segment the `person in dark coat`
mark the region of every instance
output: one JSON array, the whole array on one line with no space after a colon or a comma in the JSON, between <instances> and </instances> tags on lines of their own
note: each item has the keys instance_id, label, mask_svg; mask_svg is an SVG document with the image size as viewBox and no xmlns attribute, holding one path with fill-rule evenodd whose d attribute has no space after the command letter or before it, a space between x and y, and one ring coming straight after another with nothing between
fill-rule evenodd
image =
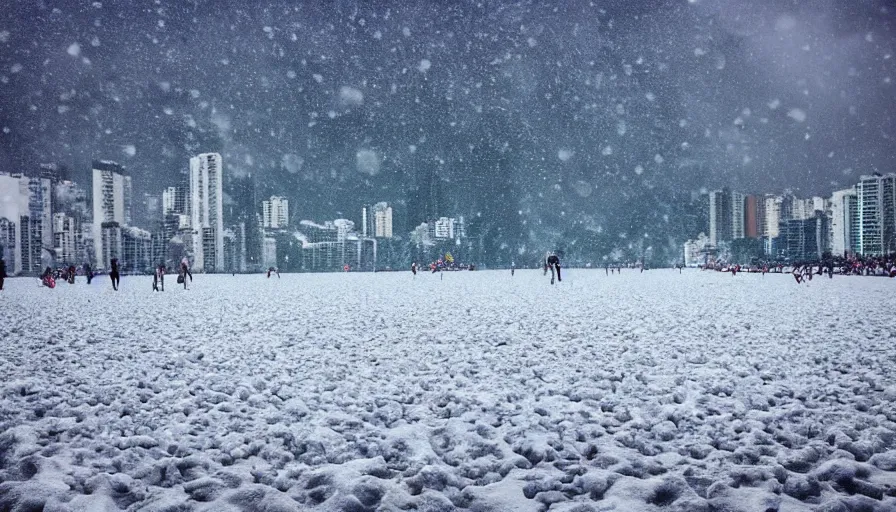
<instances>
[{"instance_id":1,"label":"person in dark coat","mask_svg":"<svg viewBox=\"0 0 896 512\"><path fill-rule=\"evenodd\" d=\"M185 291L187 288L187 276L192 283L192 275L189 269L186 258L184 258L181 263L180 274L178 277L178 281L183 283Z\"/></svg>"},{"instance_id":2,"label":"person in dark coat","mask_svg":"<svg viewBox=\"0 0 896 512\"><path fill-rule=\"evenodd\" d=\"M1 257L0 260L0 291L4 290L3 289L4 281L6 277L6 266L5 262Z\"/></svg>"},{"instance_id":3,"label":"person in dark coat","mask_svg":"<svg viewBox=\"0 0 896 512\"><path fill-rule=\"evenodd\" d=\"M551 272L551 284L554 284L555 276L556 272L556 278L558 282L562 281L561 277L560 268L560 262L559 257L553 253L548 256L546 262Z\"/></svg>"},{"instance_id":4,"label":"person in dark coat","mask_svg":"<svg viewBox=\"0 0 896 512\"><path fill-rule=\"evenodd\" d=\"M86 263L83 266L83 268L87 281L88 286L91 282L93 277L93 273L90 265Z\"/></svg>"},{"instance_id":5,"label":"person in dark coat","mask_svg":"<svg viewBox=\"0 0 896 512\"><path fill-rule=\"evenodd\" d=\"M120 281L119 263L117 258L112 258L110 264L110 276L114 290L118 292L118 288Z\"/></svg>"}]
</instances>

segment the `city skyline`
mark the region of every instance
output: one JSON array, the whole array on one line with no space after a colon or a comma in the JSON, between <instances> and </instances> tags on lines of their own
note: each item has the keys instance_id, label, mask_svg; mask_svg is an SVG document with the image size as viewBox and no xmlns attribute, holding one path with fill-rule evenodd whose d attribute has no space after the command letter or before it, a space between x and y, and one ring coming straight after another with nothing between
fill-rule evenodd
<instances>
[{"instance_id":1,"label":"city skyline","mask_svg":"<svg viewBox=\"0 0 896 512\"><path fill-rule=\"evenodd\" d=\"M13 172L47 162L67 163L78 181L86 182L90 161L98 157L122 162L133 177L135 190L157 192L158 184L177 184L187 173L183 162L201 152L220 153L234 179L252 175L260 198L276 194L302 201L294 208L302 218L355 217L358 205L386 201L396 206L395 221L404 231L436 202L452 215L464 215L489 243L483 250L507 260L561 246L589 244L594 233L627 240L658 237L667 228L657 219L680 214L662 198L728 186L743 192L791 188L808 197L841 188L863 174L893 171L896 112L891 100L896 67L892 6L886 1L808 4L765 0L589 3L555 5L540 3L343 3L324 10L314 4L267 0L248 9L238 5L161 0L150 9L133 9L126 3L95 3L83 8L18 1L0 15L0 170ZM225 189L227 202L244 201ZM205 30L223 23L229 31ZM140 200L134 215L146 215ZM490 221L475 227L477 217Z\"/></svg>"},{"instance_id":2,"label":"city skyline","mask_svg":"<svg viewBox=\"0 0 896 512\"><path fill-rule=\"evenodd\" d=\"M29 212L27 222L19 227L6 216L0 230L4 239L22 241L13 258L15 272L33 272L40 269L41 247L52 247L63 262L75 257L76 232L85 219L84 210L93 211L90 224L94 258L87 257L100 271L113 255L126 255L128 263L138 259L147 263L163 252L157 238L170 239L177 233L187 237L192 250L188 254L199 271L246 270L246 224L229 219L225 228L222 207L217 205L217 214L202 209L215 204L226 175L226 164L215 154L201 154L191 158L191 181L185 186L164 186L160 195L137 194L147 200L158 201L160 216L150 222L165 227L163 235L145 222L137 222L149 230L130 223L134 191L123 166L110 160L94 160L89 209L82 191L77 205L51 202L53 196L79 194L77 184L69 180L64 165L43 164L29 176L0 175L0 189L15 189L21 198L17 203ZM854 186L832 192L828 197L797 198L789 189L781 194L744 194L727 188L706 193L709 210L706 245L718 246L720 241L762 238L766 254L802 251L806 246L773 246L781 228L785 230L781 243L802 244L815 239L814 251L820 255L824 250L869 255L880 254L896 243L896 208L895 198L893 174L862 176ZM262 230L259 260L277 266L277 232L299 231L301 224L289 218L289 199L274 195L251 208ZM317 226L335 230L337 242L343 243L351 231L354 240L392 237L392 206L384 201L361 208L360 221L338 219ZM430 246L440 239L454 239L456 226L465 238L465 221L441 215L405 233L416 246ZM803 226L821 211L824 223L812 228ZM823 230L824 239L804 234L806 229ZM212 256L214 263L202 264L203 252ZM69 214L80 208L81 216ZM359 257L364 251L358 249L353 257Z\"/></svg>"},{"instance_id":3,"label":"city skyline","mask_svg":"<svg viewBox=\"0 0 896 512\"><path fill-rule=\"evenodd\" d=\"M827 197L798 198L788 190L781 194L745 195L727 188L710 192L707 203L708 215L708 230L684 243L684 260L686 264L708 263L711 255L723 261L744 263L744 259L775 261L788 260L795 261L820 260L827 256L882 256L896 252L896 173L861 175L855 185L831 192ZM743 240L757 240L762 246L734 248L733 244Z\"/></svg>"},{"instance_id":4,"label":"city skyline","mask_svg":"<svg viewBox=\"0 0 896 512\"><path fill-rule=\"evenodd\" d=\"M197 272L244 271L279 265L278 237L297 235L302 224L290 220L288 198L275 196L250 206L248 212L229 212L229 219L224 220L223 185L226 174L224 162L218 153L203 153L190 158L189 178L174 186L165 185L160 194L138 193L143 200L154 204L155 217L142 217L136 223L132 214L134 192L130 175L120 163L109 160L93 160L89 190L68 179L67 168L53 164L41 164L39 171L17 174L0 173L0 198L3 202L0 218L0 256L10 261L12 274L43 272L44 266L90 264L94 270L104 271L112 259L117 259L124 272L146 272L161 260L171 267L185 257ZM328 257L328 264L320 268L310 267L305 270L334 270L334 257L340 257L339 269L350 260L362 269L372 270L377 267L375 238L392 239L392 206L380 201L371 210L371 231L358 238L353 220L337 219L314 227L335 233L339 250ZM247 240L252 228L252 217L261 231L256 254ZM347 254L342 245L373 241L372 251L359 247ZM172 250L171 243L181 248Z\"/></svg>"}]
</instances>

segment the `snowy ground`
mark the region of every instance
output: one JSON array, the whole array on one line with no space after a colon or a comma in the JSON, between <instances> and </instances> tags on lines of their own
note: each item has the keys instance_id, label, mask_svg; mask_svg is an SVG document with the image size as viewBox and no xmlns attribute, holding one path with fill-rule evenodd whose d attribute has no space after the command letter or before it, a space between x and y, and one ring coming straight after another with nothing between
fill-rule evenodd
<instances>
[{"instance_id":1,"label":"snowy ground","mask_svg":"<svg viewBox=\"0 0 896 512\"><path fill-rule=\"evenodd\" d=\"M797 286L790 276L739 275L663 270L605 276L603 271L570 270L563 284L551 287L540 271L452 273L412 277L410 273L259 276L200 276L187 292L170 282L165 293L152 293L150 278L125 277L117 294L103 277L91 286L60 283L55 291L38 287L36 279L9 279L0 301L0 511L212 510L217 511L362 510L477 511L799 511L896 510L896 318L893 314L895 279L843 277Z\"/></svg>"}]
</instances>

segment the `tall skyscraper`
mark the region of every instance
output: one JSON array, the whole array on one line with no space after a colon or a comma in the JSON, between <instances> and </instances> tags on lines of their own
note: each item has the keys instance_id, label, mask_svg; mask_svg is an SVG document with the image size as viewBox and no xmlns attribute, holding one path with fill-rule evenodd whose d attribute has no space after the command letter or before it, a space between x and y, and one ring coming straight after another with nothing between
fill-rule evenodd
<instances>
[{"instance_id":1,"label":"tall skyscraper","mask_svg":"<svg viewBox=\"0 0 896 512\"><path fill-rule=\"evenodd\" d=\"M859 230L858 200L856 186L833 192L831 200L831 251L836 256L841 256L845 254L854 254L860 251L859 242Z\"/></svg>"},{"instance_id":2,"label":"tall skyscraper","mask_svg":"<svg viewBox=\"0 0 896 512\"><path fill-rule=\"evenodd\" d=\"M124 226L130 214L126 212L126 188L131 188L126 183L124 168L116 162L106 161L93 161L92 172L93 232L94 252L96 260L94 269L105 269L111 257L120 257L121 233L120 229L112 229L114 224L118 227ZM104 233L104 227L108 229Z\"/></svg>"},{"instance_id":3,"label":"tall skyscraper","mask_svg":"<svg viewBox=\"0 0 896 512\"><path fill-rule=\"evenodd\" d=\"M762 218L760 215L760 203L764 208L764 201L760 198L754 195L746 195L744 205L745 224L744 233L745 237L750 238L757 238L762 235Z\"/></svg>"},{"instance_id":4,"label":"tall skyscraper","mask_svg":"<svg viewBox=\"0 0 896 512\"><path fill-rule=\"evenodd\" d=\"M162 191L162 217L176 213L183 213L181 212L176 212L175 207L176 209L178 191L177 187L169 187Z\"/></svg>"},{"instance_id":5,"label":"tall skyscraper","mask_svg":"<svg viewBox=\"0 0 896 512\"><path fill-rule=\"evenodd\" d=\"M709 198L710 221L709 236L711 245L716 246L720 242L724 242L732 240L732 230L733 226L732 215L732 195L729 189L726 188L721 190L717 190L710 193Z\"/></svg>"},{"instance_id":6,"label":"tall skyscraper","mask_svg":"<svg viewBox=\"0 0 896 512\"><path fill-rule=\"evenodd\" d=\"M781 223L781 239L785 256L794 262L819 260L830 245L829 236L830 232L829 219L823 212L819 211L806 219L794 218Z\"/></svg>"},{"instance_id":7,"label":"tall skyscraper","mask_svg":"<svg viewBox=\"0 0 896 512\"><path fill-rule=\"evenodd\" d=\"M737 192L731 192L731 220L732 224L731 231L731 238L732 240L745 238L745 195Z\"/></svg>"},{"instance_id":8,"label":"tall skyscraper","mask_svg":"<svg viewBox=\"0 0 896 512\"><path fill-rule=\"evenodd\" d=\"M893 231L896 227L887 225L894 222L894 206L892 202L892 186L886 186L893 181L893 175L886 176L876 175L862 175L857 187L860 232L859 244L861 254L868 256L880 255L891 248L887 247L887 242L891 242Z\"/></svg>"},{"instance_id":9,"label":"tall skyscraper","mask_svg":"<svg viewBox=\"0 0 896 512\"><path fill-rule=\"evenodd\" d=\"M272 196L269 200L263 201L263 227L267 229L284 229L288 227L289 211L289 203L287 198L276 196Z\"/></svg>"},{"instance_id":10,"label":"tall skyscraper","mask_svg":"<svg viewBox=\"0 0 896 512\"><path fill-rule=\"evenodd\" d=\"M370 218L368 214L369 207L365 206L362 209L362 217L361 221L362 231L362 237L367 238L370 232Z\"/></svg>"},{"instance_id":11,"label":"tall skyscraper","mask_svg":"<svg viewBox=\"0 0 896 512\"><path fill-rule=\"evenodd\" d=\"M53 222L52 231L54 238L54 242L53 246L56 253L56 259L58 264L72 264L79 262L78 245L78 236L77 225L75 219L63 213L57 213L53 215Z\"/></svg>"},{"instance_id":12,"label":"tall skyscraper","mask_svg":"<svg viewBox=\"0 0 896 512\"><path fill-rule=\"evenodd\" d=\"M21 194L21 175L0 174L0 256L5 259L9 274L17 274L23 271L22 252L22 235L21 222L23 214L27 212L27 198Z\"/></svg>"},{"instance_id":13,"label":"tall skyscraper","mask_svg":"<svg viewBox=\"0 0 896 512\"><path fill-rule=\"evenodd\" d=\"M770 239L777 238L779 235L781 216L781 208L782 198L778 196L768 195L764 198L765 206L763 225L763 229L764 235Z\"/></svg>"},{"instance_id":14,"label":"tall skyscraper","mask_svg":"<svg viewBox=\"0 0 896 512\"><path fill-rule=\"evenodd\" d=\"M377 238L393 238L393 229L392 208L385 202L379 202L374 207L374 223L375 229L373 234Z\"/></svg>"},{"instance_id":15,"label":"tall skyscraper","mask_svg":"<svg viewBox=\"0 0 896 512\"><path fill-rule=\"evenodd\" d=\"M7 273L13 275L21 272L19 234L18 224L5 217L0 216L0 258L4 259L7 265Z\"/></svg>"},{"instance_id":16,"label":"tall skyscraper","mask_svg":"<svg viewBox=\"0 0 896 512\"><path fill-rule=\"evenodd\" d=\"M198 271L224 271L223 184L223 164L221 155L217 153L204 153L190 159L190 196L189 207L191 220L193 259L192 266Z\"/></svg>"}]
</instances>

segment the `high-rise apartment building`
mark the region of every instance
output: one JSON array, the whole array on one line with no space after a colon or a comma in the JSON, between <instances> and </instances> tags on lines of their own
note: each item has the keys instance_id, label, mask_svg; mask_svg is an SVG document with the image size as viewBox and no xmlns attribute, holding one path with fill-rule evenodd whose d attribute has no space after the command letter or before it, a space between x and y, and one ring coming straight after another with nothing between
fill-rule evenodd
<instances>
[{"instance_id":1,"label":"high-rise apartment building","mask_svg":"<svg viewBox=\"0 0 896 512\"><path fill-rule=\"evenodd\" d=\"M129 179L125 180L124 168L117 163L109 161L94 161L92 172L93 233L94 251L96 259L94 269L106 269L112 257L120 257L121 239L121 232L120 227L126 225L126 220L131 216L127 212L126 189L130 189ZM119 229L111 229L107 231L103 227L111 227L114 223Z\"/></svg>"},{"instance_id":2,"label":"high-rise apartment building","mask_svg":"<svg viewBox=\"0 0 896 512\"><path fill-rule=\"evenodd\" d=\"M19 231L17 223L5 217L0 216L0 258L4 259L7 265L7 273L13 275L21 272L19 235Z\"/></svg>"},{"instance_id":3,"label":"high-rise apartment building","mask_svg":"<svg viewBox=\"0 0 896 512\"><path fill-rule=\"evenodd\" d=\"M127 227L121 231L122 242L121 255L121 267L123 271L132 272L146 272L154 267L152 249L152 237L150 232L136 227Z\"/></svg>"},{"instance_id":4,"label":"high-rise apartment building","mask_svg":"<svg viewBox=\"0 0 896 512\"><path fill-rule=\"evenodd\" d=\"M765 202L763 198L752 195L746 195L744 203L744 209L745 223L744 234L746 238L757 238L765 234L763 228Z\"/></svg>"},{"instance_id":5,"label":"high-rise apartment building","mask_svg":"<svg viewBox=\"0 0 896 512\"><path fill-rule=\"evenodd\" d=\"M182 193L180 194L177 187L167 187L162 193L162 216L164 217L168 215L180 213L180 214L184 213ZM181 204L177 204L180 195Z\"/></svg>"},{"instance_id":6,"label":"high-rise apartment building","mask_svg":"<svg viewBox=\"0 0 896 512\"><path fill-rule=\"evenodd\" d=\"M373 209L374 213L374 223L375 229L373 234L377 238L393 238L393 218L391 206L384 202L380 202L375 205Z\"/></svg>"},{"instance_id":7,"label":"high-rise apartment building","mask_svg":"<svg viewBox=\"0 0 896 512\"><path fill-rule=\"evenodd\" d=\"M204 153L190 159L190 180L189 211L191 220L193 260L192 265L197 272L224 271L224 250L223 205L223 163L221 155L217 153Z\"/></svg>"},{"instance_id":8,"label":"high-rise apartment building","mask_svg":"<svg viewBox=\"0 0 896 512\"><path fill-rule=\"evenodd\" d=\"M782 198L778 196L768 195L764 198L765 208L763 219L763 230L764 236L770 239L775 238L779 236L779 232L781 217L781 208Z\"/></svg>"},{"instance_id":9,"label":"high-rise apartment building","mask_svg":"<svg viewBox=\"0 0 896 512\"><path fill-rule=\"evenodd\" d=\"M69 265L78 263L80 258L77 250L79 247L78 241L79 235L76 222L74 218L63 213L57 213L53 215L52 231L54 238L54 246L57 264Z\"/></svg>"},{"instance_id":10,"label":"high-rise apartment building","mask_svg":"<svg viewBox=\"0 0 896 512\"><path fill-rule=\"evenodd\" d=\"M278 196L272 196L269 200L263 201L263 227L266 229L284 229L288 227L289 211L289 203L287 198Z\"/></svg>"},{"instance_id":11,"label":"high-rise apartment building","mask_svg":"<svg viewBox=\"0 0 896 512\"><path fill-rule=\"evenodd\" d=\"M713 191L709 195L710 224L709 231L710 244L714 246L720 244L718 243L732 240L732 230L733 226L732 215L732 195L729 189L725 189Z\"/></svg>"},{"instance_id":12,"label":"high-rise apartment building","mask_svg":"<svg viewBox=\"0 0 896 512\"><path fill-rule=\"evenodd\" d=\"M856 186L833 192L830 203L831 219L831 251L836 256L842 256L846 254L854 254L860 251L859 241L860 235L858 201Z\"/></svg>"},{"instance_id":13,"label":"high-rise apartment building","mask_svg":"<svg viewBox=\"0 0 896 512\"><path fill-rule=\"evenodd\" d=\"M737 192L731 192L731 238L732 240L745 238L745 195Z\"/></svg>"},{"instance_id":14,"label":"high-rise apartment building","mask_svg":"<svg viewBox=\"0 0 896 512\"><path fill-rule=\"evenodd\" d=\"M896 251L896 174L889 174L885 176L876 174L862 176L857 186L859 225L860 230L859 241L859 246L861 254L868 256L880 255Z\"/></svg>"}]
</instances>

